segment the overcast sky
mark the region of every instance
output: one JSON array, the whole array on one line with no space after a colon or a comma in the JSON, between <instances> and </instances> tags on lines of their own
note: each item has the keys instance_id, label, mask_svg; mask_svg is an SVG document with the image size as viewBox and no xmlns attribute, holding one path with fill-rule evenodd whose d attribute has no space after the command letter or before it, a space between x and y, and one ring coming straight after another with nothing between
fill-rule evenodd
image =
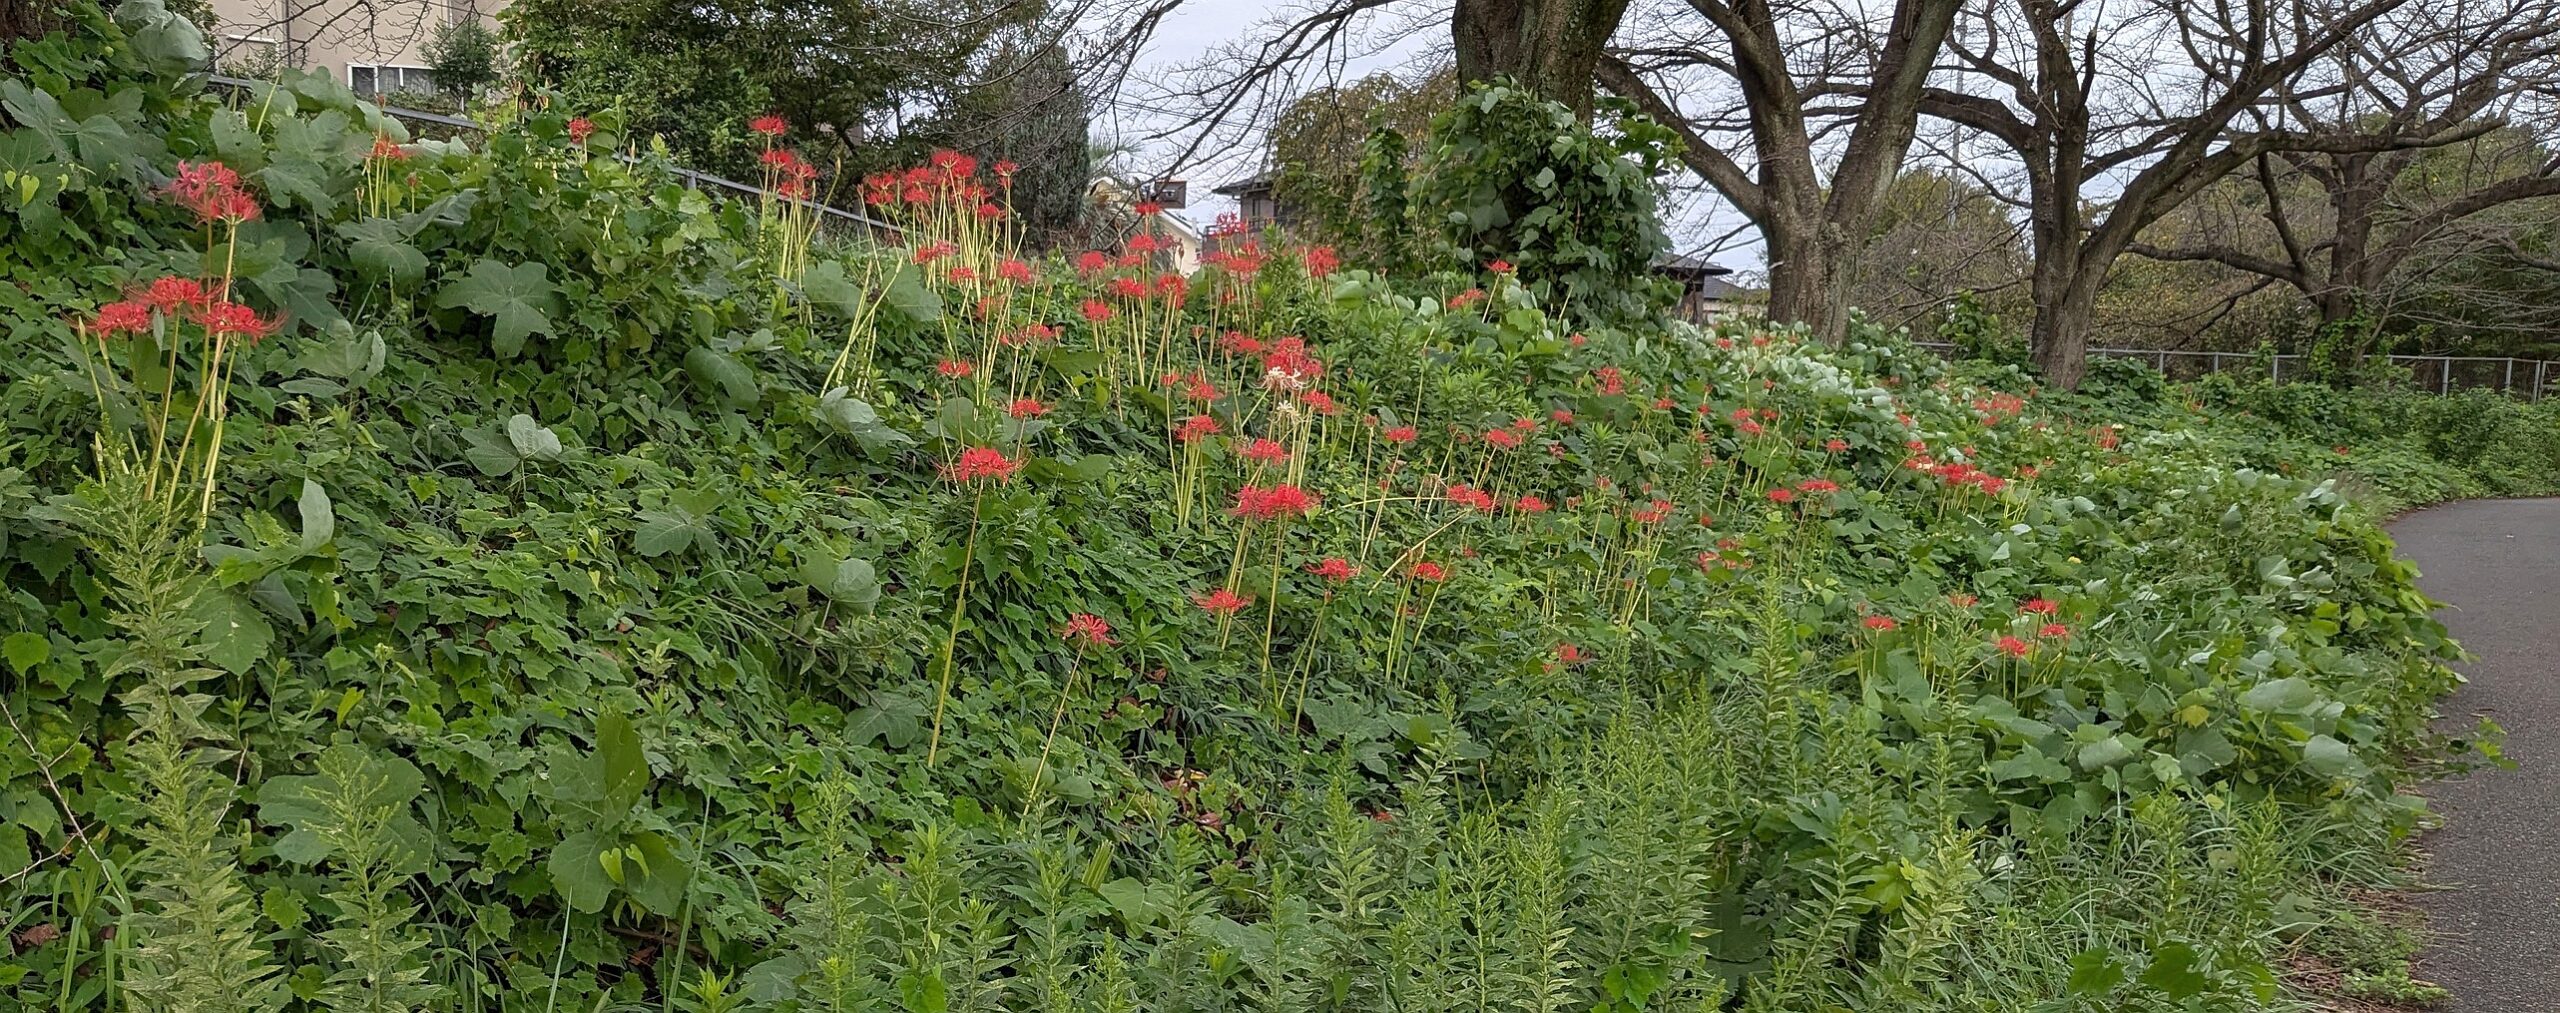
<instances>
[{"instance_id":1,"label":"overcast sky","mask_svg":"<svg viewBox=\"0 0 2560 1013\"><path fill-rule=\"evenodd\" d=\"M1132 143L1176 121L1146 97L1151 85L1168 78L1175 69L1224 44L1265 37L1258 25L1302 7L1298 0L1190 0L1164 21L1138 60L1129 87L1098 109L1094 132L1098 143L1117 138ZM1666 204L1666 226L1677 251L1702 256L1740 271L1758 271L1763 267L1760 241L1722 199L1691 197ZM1190 206L1181 213L1204 226L1235 207L1231 200L1208 193L1211 188L1258 171L1264 155L1257 129L1238 143L1204 150L1177 175L1190 181ZM1354 57L1345 68L1346 79L1380 71L1409 72L1446 52L1446 22L1409 34L1402 43L1375 55ZM1119 168L1152 174L1177 154L1180 145L1170 140L1141 145ZM1394 33L1394 22L1364 24L1365 36L1350 41L1347 49L1358 54L1382 48Z\"/></svg>"}]
</instances>

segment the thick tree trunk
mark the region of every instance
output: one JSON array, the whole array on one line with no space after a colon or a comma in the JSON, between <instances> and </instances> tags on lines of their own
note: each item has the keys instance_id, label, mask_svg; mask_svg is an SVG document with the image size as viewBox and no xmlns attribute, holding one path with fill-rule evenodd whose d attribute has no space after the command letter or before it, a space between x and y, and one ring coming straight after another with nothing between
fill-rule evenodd
<instances>
[{"instance_id":1,"label":"thick tree trunk","mask_svg":"<svg viewBox=\"0 0 2560 1013\"><path fill-rule=\"evenodd\" d=\"M1621 20L1631 0L1458 0L1451 19L1458 71L1462 81L1486 81L1507 77L1541 96L1562 102L1587 122L1594 109L1594 77L1606 43Z\"/></svg>"},{"instance_id":2,"label":"thick tree trunk","mask_svg":"<svg viewBox=\"0 0 2560 1013\"><path fill-rule=\"evenodd\" d=\"M1842 233L1818 217L1774 216L1763 228L1769 250L1769 318L1773 323L1798 324L1815 340L1834 345L1844 337L1848 313L1849 281L1862 245L1843 241Z\"/></svg>"},{"instance_id":3,"label":"thick tree trunk","mask_svg":"<svg viewBox=\"0 0 2560 1013\"><path fill-rule=\"evenodd\" d=\"M2075 265L2064 269L2053 291L2048 292L2041 283L2044 276L2039 272L2031 337L2033 360L2046 383L2058 389L2076 389L2085 374L2094 310L2103 271L2091 272Z\"/></svg>"}]
</instances>

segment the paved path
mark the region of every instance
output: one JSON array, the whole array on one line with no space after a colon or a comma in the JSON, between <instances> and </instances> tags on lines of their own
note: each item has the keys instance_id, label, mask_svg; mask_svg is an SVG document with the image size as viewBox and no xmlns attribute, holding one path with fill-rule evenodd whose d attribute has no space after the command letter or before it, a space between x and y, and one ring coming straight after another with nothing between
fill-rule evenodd
<instances>
[{"instance_id":1,"label":"paved path","mask_svg":"<svg viewBox=\"0 0 2560 1013\"><path fill-rule=\"evenodd\" d=\"M2466 1013L2543 1013L2560 1010L2560 499L2468 501L2411 514L2390 527L2402 553L2420 566L2425 593L2450 605L2438 615L2477 660L2457 667L2471 680L2444 705L2446 727L2467 729L2485 714L2506 730L2506 755L2519 766L2513 772L2491 769L2428 786L2426 794L2447 825L2427 838L2429 880L2448 889L2419 895L2437 940L2420 961L2418 974L2446 986L2456 998L2448 1008Z\"/></svg>"}]
</instances>

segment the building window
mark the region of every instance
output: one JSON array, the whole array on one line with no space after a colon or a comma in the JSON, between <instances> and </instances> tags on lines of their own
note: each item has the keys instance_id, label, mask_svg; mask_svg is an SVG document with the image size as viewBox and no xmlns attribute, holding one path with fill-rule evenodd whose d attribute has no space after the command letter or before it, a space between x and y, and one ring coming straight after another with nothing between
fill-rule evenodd
<instances>
[{"instance_id":1,"label":"building window","mask_svg":"<svg viewBox=\"0 0 2560 1013\"><path fill-rule=\"evenodd\" d=\"M349 86L359 95L371 97L400 94L433 94L435 89L431 70L423 67L388 65L351 65L349 67Z\"/></svg>"}]
</instances>

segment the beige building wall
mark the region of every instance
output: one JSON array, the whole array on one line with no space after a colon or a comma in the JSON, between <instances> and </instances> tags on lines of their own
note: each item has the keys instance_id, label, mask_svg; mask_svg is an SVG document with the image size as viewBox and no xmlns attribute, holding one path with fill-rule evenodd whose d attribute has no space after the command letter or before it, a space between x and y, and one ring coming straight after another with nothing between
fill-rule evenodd
<instances>
[{"instance_id":1,"label":"beige building wall","mask_svg":"<svg viewBox=\"0 0 2560 1013\"><path fill-rule=\"evenodd\" d=\"M492 29L506 0L211 0L218 24L211 41L218 67L232 73L254 72L275 66L322 70L366 96L432 91L425 50L443 24L476 16Z\"/></svg>"}]
</instances>

